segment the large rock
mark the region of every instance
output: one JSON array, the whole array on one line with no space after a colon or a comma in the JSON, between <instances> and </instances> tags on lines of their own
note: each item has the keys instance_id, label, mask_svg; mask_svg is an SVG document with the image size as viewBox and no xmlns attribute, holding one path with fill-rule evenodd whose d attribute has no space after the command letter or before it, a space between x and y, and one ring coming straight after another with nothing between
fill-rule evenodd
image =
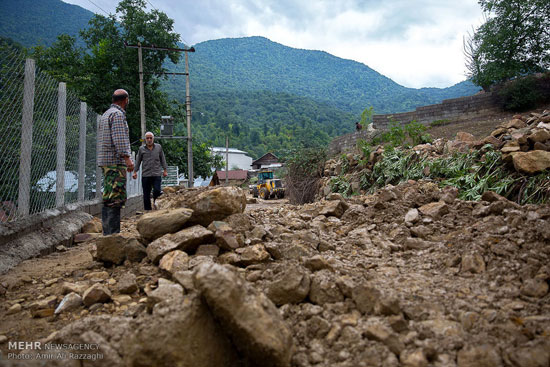
<instances>
[{"instance_id":1,"label":"large rock","mask_svg":"<svg viewBox=\"0 0 550 367\"><path fill-rule=\"evenodd\" d=\"M145 214L137 221L137 229L143 238L148 241L152 241L168 233L174 233L182 229L191 217L193 210L186 208L179 208L177 209L170 209L154 211Z\"/></svg>"},{"instance_id":2,"label":"large rock","mask_svg":"<svg viewBox=\"0 0 550 367\"><path fill-rule=\"evenodd\" d=\"M199 225L195 225L173 234L167 234L150 243L147 249L147 255L153 263L157 264L162 257L169 252L176 250L181 250L190 253L194 252L200 244L212 241L214 237L212 232Z\"/></svg>"},{"instance_id":3,"label":"large rock","mask_svg":"<svg viewBox=\"0 0 550 367\"><path fill-rule=\"evenodd\" d=\"M352 298L356 305L358 310L364 314L393 315L398 315L401 311L399 301L394 295L383 293L372 285L367 283L357 285L352 291Z\"/></svg>"},{"instance_id":4,"label":"large rock","mask_svg":"<svg viewBox=\"0 0 550 367\"><path fill-rule=\"evenodd\" d=\"M342 200L332 200L323 202L323 205L320 210L319 215L330 216L334 216L340 218L349 207L349 204Z\"/></svg>"},{"instance_id":5,"label":"large rock","mask_svg":"<svg viewBox=\"0 0 550 367\"><path fill-rule=\"evenodd\" d=\"M99 283L96 283L85 291L82 297L83 304L86 306L90 306L96 303L103 303L107 302L111 300L111 293L106 286Z\"/></svg>"},{"instance_id":6,"label":"large rock","mask_svg":"<svg viewBox=\"0 0 550 367\"><path fill-rule=\"evenodd\" d=\"M460 350L457 355L457 363L458 367L499 367L503 366L502 361L500 354L497 349L491 346L487 345L482 345L478 346L472 346L466 347Z\"/></svg>"},{"instance_id":7,"label":"large rock","mask_svg":"<svg viewBox=\"0 0 550 367\"><path fill-rule=\"evenodd\" d=\"M216 243L221 249L230 251L240 247L239 239L237 235L233 229L225 222L221 221L214 221L209 225L208 229L214 232L216 239Z\"/></svg>"},{"instance_id":8,"label":"large rock","mask_svg":"<svg viewBox=\"0 0 550 367\"><path fill-rule=\"evenodd\" d=\"M188 270L189 266L189 257L187 253L179 250L175 250L168 253L162 257L159 263L159 268L167 272L172 275L179 271L184 271Z\"/></svg>"},{"instance_id":9,"label":"large rock","mask_svg":"<svg viewBox=\"0 0 550 367\"><path fill-rule=\"evenodd\" d=\"M235 349L232 345L223 328L214 319L206 306L198 296L190 296L182 303L167 305L161 309L156 309L152 316L138 319L131 335L123 340L124 363L129 367L154 366L193 366L216 367L221 366L236 367L242 365Z\"/></svg>"},{"instance_id":10,"label":"large rock","mask_svg":"<svg viewBox=\"0 0 550 367\"><path fill-rule=\"evenodd\" d=\"M248 283L229 267L211 263L205 263L198 266L194 274L194 281L214 316L233 341L235 346L246 359L254 366L290 366L290 359L293 353L293 343L291 331L285 323L276 307L264 294L259 292Z\"/></svg>"},{"instance_id":11,"label":"large rock","mask_svg":"<svg viewBox=\"0 0 550 367\"><path fill-rule=\"evenodd\" d=\"M221 187L212 190L204 191L187 201L186 205L193 210L193 214L189 222L195 224L200 224L206 227L213 221L219 221L231 215L244 212L246 205L246 197L245 193L242 189L234 187Z\"/></svg>"},{"instance_id":12,"label":"large rock","mask_svg":"<svg viewBox=\"0 0 550 367\"><path fill-rule=\"evenodd\" d=\"M157 289L146 291L148 297L147 302L150 309L156 304L160 302L166 301L170 301L174 303L183 303L184 289L180 284L172 282L163 278L159 278Z\"/></svg>"},{"instance_id":13,"label":"large rock","mask_svg":"<svg viewBox=\"0 0 550 367\"><path fill-rule=\"evenodd\" d=\"M145 247L136 239L132 237L127 237L122 234L113 234L113 235L98 237L96 241L96 249L95 259L104 263L120 265L128 258L130 261L139 262L146 256Z\"/></svg>"},{"instance_id":14,"label":"large rock","mask_svg":"<svg viewBox=\"0 0 550 367\"><path fill-rule=\"evenodd\" d=\"M341 302L344 300L344 296L337 284L336 275L328 270L322 270L315 273L312 277L309 296L311 302L319 305L323 305L329 303Z\"/></svg>"},{"instance_id":15,"label":"large rock","mask_svg":"<svg viewBox=\"0 0 550 367\"><path fill-rule=\"evenodd\" d=\"M473 253L467 253L462 256L461 269L462 272L481 273L485 272L486 266L485 262L482 256L479 253L475 252Z\"/></svg>"},{"instance_id":16,"label":"large rock","mask_svg":"<svg viewBox=\"0 0 550 367\"><path fill-rule=\"evenodd\" d=\"M289 303L298 303L304 300L308 295L310 288L310 279L309 272L304 267L298 266L290 266L277 274L273 282L267 287L267 296L277 305L281 305Z\"/></svg>"},{"instance_id":17,"label":"large rock","mask_svg":"<svg viewBox=\"0 0 550 367\"><path fill-rule=\"evenodd\" d=\"M49 341L61 347L64 345L68 346L79 345L96 345L98 349L90 350L63 349L55 350L55 352L61 352L86 355L96 355L96 359L88 359L83 365L92 367L115 366L124 366L122 354L122 341L128 336L132 334L131 318L105 316L92 316L74 322L57 331ZM55 364L55 361L48 361L47 365L62 366L67 366L72 364L66 362L75 362L76 358L68 359L58 361L66 363Z\"/></svg>"},{"instance_id":18,"label":"large rock","mask_svg":"<svg viewBox=\"0 0 550 367\"><path fill-rule=\"evenodd\" d=\"M449 209L447 204L442 201L438 201L440 202L434 202L421 206L418 210L424 215L429 216L436 219L441 217L446 214L449 213Z\"/></svg>"},{"instance_id":19,"label":"large rock","mask_svg":"<svg viewBox=\"0 0 550 367\"><path fill-rule=\"evenodd\" d=\"M82 229L82 233L89 233L87 234L94 233L94 234L98 233L98 234L102 233L102 223L100 219L94 217L93 219L83 225Z\"/></svg>"},{"instance_id":20,"label":"large rock","mask_svg":"<svg viewBox=\"0 0 550 367\"><path fill-rule=\"evenodd\" d=\"M513 164L516 170L520 172L530 174L534 174L542 171L550 167L550 152L542 150L535 150L527 152L518 152L512 153Z\"/></svg>"}]
</instances>

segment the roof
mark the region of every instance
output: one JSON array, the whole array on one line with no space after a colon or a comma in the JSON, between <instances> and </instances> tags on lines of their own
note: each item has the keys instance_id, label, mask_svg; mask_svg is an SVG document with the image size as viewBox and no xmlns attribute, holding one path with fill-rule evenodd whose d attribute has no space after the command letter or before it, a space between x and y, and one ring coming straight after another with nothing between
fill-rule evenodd
<instances>
[{"instance_id":1,"label":"roof","mask_svg":"<svg viewBox=\"0 0 550 367\"><path fill-rule=\"evenodd\" d=\"M257 164L256 162L262 161L277 162L279 160L277 156L270 152L268 152L261 157L253 161L252 164L253 165Z\"/></svg>"},{"instance_id":2,"label":"roof","mask_svg":"<svg viewBox=\"0 0 550 367\"><path fill-rule=\"evenodd\" d=\"M224 147L212 147L212 151L215 153L224 153L226 152L226 148ZM247 152L243 151L233 148L228 148L228 153L241 154L247 154Z\"/></svg>"},{"instance_id":3,"label":"roof","mask_svg":"<svg viewBox=\"0 0 550 367\"><path fill-rule=\"evenodd\" d=\"M229 170L228 173L228 180L245 180L247 179L248 171L246 170ZM216 174L220 181L221 180L225 180L226 176L226 171L224 170L220 170L222 171L216 171Z\"/></svg>"}]
</instances>

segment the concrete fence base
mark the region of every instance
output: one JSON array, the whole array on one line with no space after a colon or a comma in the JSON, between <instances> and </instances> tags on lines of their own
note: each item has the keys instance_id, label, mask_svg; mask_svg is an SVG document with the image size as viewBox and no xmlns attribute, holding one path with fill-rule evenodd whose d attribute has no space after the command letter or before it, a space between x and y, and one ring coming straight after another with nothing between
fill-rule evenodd
<instances>
[{"instance_id":1,"label":"concrete fence base","mask_svg":"<svg viewBox=\"0 0 550 367\"><path fill-rule=\"evenodd\" d=\"M61 208L53 209L12 222L0 225L0 275L27 259L51 253L59 245L71 246L73 242L73 236L81 231L83 225L91 220L93 216L100 216L102 204L100 201L91 201L78 204L71 204ZM121 213L121 217L127 217L144 208L142 196L135 196L128 199L125 207Z\"/></svg>"}]
</instances>

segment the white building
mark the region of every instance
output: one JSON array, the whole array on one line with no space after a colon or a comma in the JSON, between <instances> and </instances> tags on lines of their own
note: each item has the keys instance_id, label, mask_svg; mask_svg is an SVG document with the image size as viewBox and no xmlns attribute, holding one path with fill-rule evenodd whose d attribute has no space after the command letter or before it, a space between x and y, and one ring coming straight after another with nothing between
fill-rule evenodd
<instances>
[{"instance_id":1,"label":"white building","mask_svg":"<svg viewBox=\"0 0 550 367\"><path fill-rule=\"evenodd\" d=\"M236 169L234 168L250 171L253 160L251 157L247 156L247 152L242 151L234 148L228 148L228 169L231 170ZM226 161L226 147L212 147L212 153L215 154L220 155L223 159L224 166Z\"/></svg>"}]
</instances>

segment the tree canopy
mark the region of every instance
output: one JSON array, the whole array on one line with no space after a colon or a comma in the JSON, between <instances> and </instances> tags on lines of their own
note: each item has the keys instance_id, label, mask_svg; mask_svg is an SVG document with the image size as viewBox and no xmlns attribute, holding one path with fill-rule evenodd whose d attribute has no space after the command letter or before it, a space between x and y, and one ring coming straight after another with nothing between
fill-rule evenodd
<instances>
[{"instance_id":1,"label":"tree canopy","mask_svg":"<svg viewBox=\"0 0 550 367\"><path fill-rule=\"evenodd\" d=\"M173 30L173 21L164 13L157 10L146 11L146 0L122 0L116 8L116 15L105 16L96 15L91 19L88 27L79 33L85 43L86 49L77 47L75 37L61 34L51 48L35 47L35 54L39 66L60 80L66 81L69 87L74 89L96 112L101 113L110 105L112 92L119 88L127 89L134 103L130 104L127 113L132 142L139 140L140 134L139 88L138 55L136 48L125 48L125 41L129 44L153 44L165 47L176 47L180 37ZM172 62L177 63L180 55L176 52L143 50L144 85L146 105L147 129L158 126L161 116L170 112L170 105L165 94L159 91L160 81L164 71L163 64L167 56Z\"/></svg>"},{"instance_id":2,"label":"tree canopy","mask_svg":"<svg viewBox=\"0 0 550 367\"><path fill-rule=\"evenodd\" d=\"M492 85L523 75L544 71L550 69L550 2L546 0L478 0L486 16L486 22L479 27L465 42L466 65L473 82L486 90Z\"/></svg>"}]
</instances>

